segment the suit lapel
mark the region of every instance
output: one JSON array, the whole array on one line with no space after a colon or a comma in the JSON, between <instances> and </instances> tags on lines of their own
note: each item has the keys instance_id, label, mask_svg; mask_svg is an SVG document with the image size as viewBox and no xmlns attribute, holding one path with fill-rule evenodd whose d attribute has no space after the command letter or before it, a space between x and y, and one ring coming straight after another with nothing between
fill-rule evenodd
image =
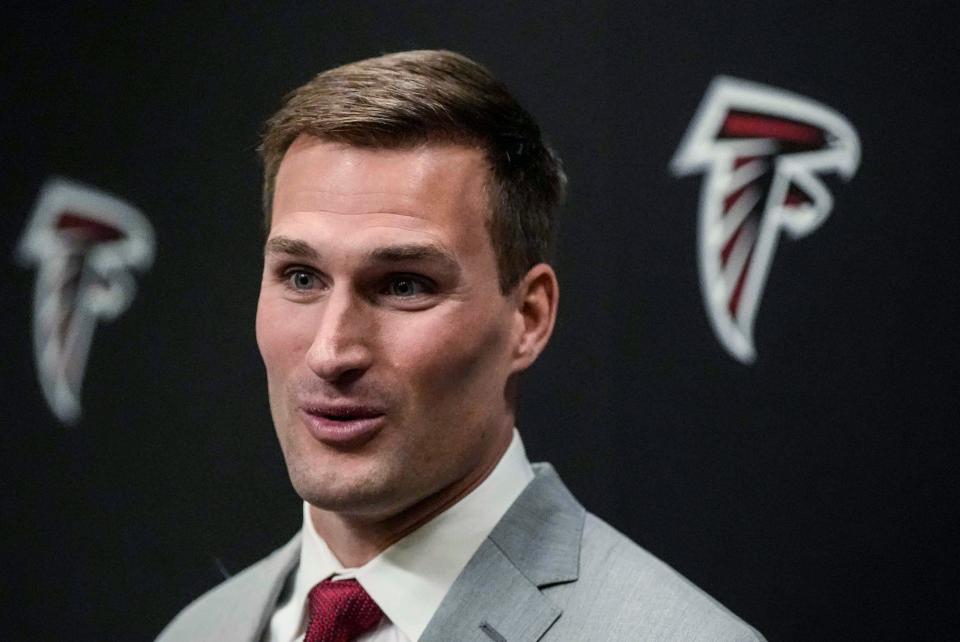
<instances>
[{"instance_id":1,"label":"suit lapel","mask_svg":"<svg viewBox=\"0 0 960 642\"><path fill-rule=\"evenodd\" d=\"M536 476L504 516L470 561L453 585L421 638L419 642L445 642L451 640L467 642L534 642L540 639L561 614L562 610L544 596L540 589L553 584L575 581L578 573L580 543L585 513L548 464L535 465Z\"/></svg>"},{"instance_id":2,"label":"suit lapel","mask_svg":"<svg viewBox=\"0 0 960 642\"><path fill-rule=\"evenodd\" d=\"M560 614L560 610L542 595L536 586L528 580L491 540L486 539L450 590L422 636L419 642L447 642L454 640L465 642L522 642L538 640Z\"/></svg>"},{"instance_id":3,"label":"suit lapel","mask_svg":"<svg viewBox=\"0 0 960 642\"><path fill-rule=\"evenodd\" d=\"M277 550L260 565L249 570L253 573L244 583L249 587L242 602L235 603L233 613L224 618L222 626L216 633L216 640L234 640L240 642L259 642L270 618L276 609L278 598L299 559L300 539L299 534L283 547Z\"/></svg>"}]
</instances>

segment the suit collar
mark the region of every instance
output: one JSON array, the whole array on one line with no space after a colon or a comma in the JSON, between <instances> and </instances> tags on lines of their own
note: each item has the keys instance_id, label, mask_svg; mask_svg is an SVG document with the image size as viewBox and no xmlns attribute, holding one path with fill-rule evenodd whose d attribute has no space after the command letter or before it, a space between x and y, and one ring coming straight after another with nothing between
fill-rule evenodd
<instances>
[{"instance_id":1,"label":"suit collar","mask_svg":"<svg viewBox=\"0 0 960 642\"><path fill-rule=\"evenodd\" d=\"M482 642L533 642L540 639L561 614L562 610L544 596L539 588L578 579L579 554L585 511L565 487L550 464L534 465L536 476L491 533L453 585L419 642L438 642L452 639Z\"/></svg>"},{"instance_id":2,"label":"suit collar","mask_svg":"<svg viewBox=\"0 0 960 642\"><path fill-rule=\"evenodd\" d=\"M534 464L536 476L491 533L490 538L531 582L540 587L577 580L581 539L585 516L585 510L565 486L551 465L547 463Z\"/></svg>"},{"instance_id":3,"label":"suit collar","mask_svg":"<svg viewBox=\"0 0 960 642\"><path fill-rule=\"evenodd\" d=\"M242 604L237 604L237 611L232 618L227 619L228 625L234 631L220 630L216 639L227 639L257 642L261 639L279 600L298 561L301 540L299 533L283 547L275 551L259 565L249 570L256 575L247 579L246 585L250 587Z\"/></svg>"}]
</instances>

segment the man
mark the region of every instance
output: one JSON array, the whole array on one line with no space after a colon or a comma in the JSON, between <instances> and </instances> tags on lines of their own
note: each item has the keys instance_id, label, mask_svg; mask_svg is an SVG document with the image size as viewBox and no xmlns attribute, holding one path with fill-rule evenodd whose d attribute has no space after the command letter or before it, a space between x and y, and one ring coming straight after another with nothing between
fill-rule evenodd
<instances>
[{"instance_id":1,"label":"man","mask_svg":"<svg viewBox=\"0 0 960 642\"><path fill-rule=\"evenodd\" d=\"M562 198L565 180L557 157L543 143L536 123L483 67L459 55L440 50L391 54L329 70L295 91L268 124L262 146L267 238L257 321L257 341L266 367L272 416L292 482L304 502L303 531L283 548L200 598L167 627L160 640L368 641L701 640L759 640L760 635L661 562L585 511L546 464L530 466L514 424L519 376L542 352L553 330L558 300L557 278L548 263L552 211Z\"/></svg>"}]
</instances>

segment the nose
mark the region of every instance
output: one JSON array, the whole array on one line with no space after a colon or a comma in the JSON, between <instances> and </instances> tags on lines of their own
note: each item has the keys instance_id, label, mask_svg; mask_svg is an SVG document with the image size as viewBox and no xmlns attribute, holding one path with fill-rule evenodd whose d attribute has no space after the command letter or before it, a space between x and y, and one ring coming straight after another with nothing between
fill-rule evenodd
<instances>
[{"instance_id":1,"label":"nose","mask_svg":"<svg viewBox=\"0 0 960 642\"><path fill-rule=\"evenodd\" d=\"M313 341L307 354L307 365L317 376L331 383L347 383L360 377L371 365L373 357L369 342L372 332L371 321L365 310L365 304L346 288L334 288L321 306L319 322Z\"/></svg>"}]
</instances>

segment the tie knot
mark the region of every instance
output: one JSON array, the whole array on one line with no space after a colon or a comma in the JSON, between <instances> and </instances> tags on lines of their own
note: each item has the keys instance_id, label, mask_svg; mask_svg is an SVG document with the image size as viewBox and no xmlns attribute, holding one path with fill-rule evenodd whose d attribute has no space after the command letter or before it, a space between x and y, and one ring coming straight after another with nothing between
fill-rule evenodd
<instances>
[{"instance_id":1,"label":"tie knot","mask_svg":"<svg viewBox=\"0 0 960 642\"><path fill-rule=\"evenodd\" d=\"M309 618L304 642L349 642L375 627L382 617L382 611L355 579L349 579L340 581L324 580L313 587L308 595L308 614Z\"/></svg>"}]
</instances>

